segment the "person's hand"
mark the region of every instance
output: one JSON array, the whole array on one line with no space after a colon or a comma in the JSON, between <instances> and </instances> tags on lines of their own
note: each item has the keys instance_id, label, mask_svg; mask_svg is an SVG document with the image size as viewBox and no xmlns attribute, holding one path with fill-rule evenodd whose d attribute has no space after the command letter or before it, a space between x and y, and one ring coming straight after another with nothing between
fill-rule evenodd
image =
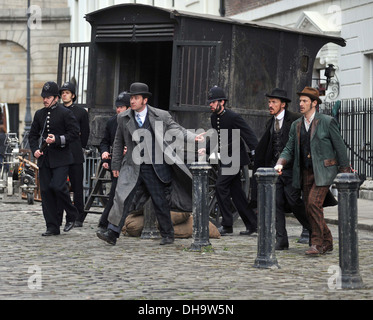
<instances>
[{"instance_id":1,"label":"person's hand","mask_svg":"<svg viewBox=\"0 0 373 320\"><path fill-rule=\"evenodd\" d=\"M106 162L105 161L102 165L103 168L107 170L109 169L109 164Z\"/></svg>"},{"instance_id":2,"label":"person's hand","mask_svg":"<svg viewBox=\"0 0 373 320\"><path fill-rule=\"evenodd\" d=\"M48 134L48 136L46 140L47 145L48 144L51 144L55 142L55 136L52 134Z\"/></svg>"},{"instance_id":3,"label":"person's hand","mask_svg":"<svg viewBox=\"0 0 373 320\"><path fill-rule=\"evenodd\" d=\"M101 158L105 160L110 159L110 153L105 151L105 152L102 153Z\"/></svg>"},{"instance_id":4,"label":"person's hand","mask_svg":"<svg viewBox=\"0 0 373 320\"><path fill-rule=\"evenodd\" d=\"M202 132L204 133L199 134L195 137L195 141L198 142L203 142L205 139L203 136L208 133L206 132Z\"/></svg>"},{"instance_id":5,"label":"person's hand","mask_svg":"<svg viewBox=\"0 0 373 320\"><path fill-rule=\"evenodd\" d=\"M113 170L112 172L114 177L117 178L119 177L119 171L117 170Z\"/></svg>"},{"instance_id":6,"label":"person's hand","mask_svg":"<svg viewBox=\"0 0 373 320\"><path fill-rule=\"evenodd\" d=\"M198 155L200 156L204 156L206 153L206 148L200 148L202 149L198 149Z\"/></svg>"},{"instance_id":7,"label":"person's hand","mask_svg":"<svg viewBox=\"0 0 373 320\"><path fill-rule=\"evenodd\" d=\"M279 164L277 164L274 168L278 173L279 174L281 175L282 173L283 165Z\"/></svg>"},{"instance_id":8,"label":"person's hand","mask_svg":"<svg viewBox=\"0 0 373 320\"><path fill-rule=\"evenodd\" d=\"M34 157L37 159L41 156L43 155L43 151L42 153L39 149L34 152Z\"/></svg>"}]
</instances>

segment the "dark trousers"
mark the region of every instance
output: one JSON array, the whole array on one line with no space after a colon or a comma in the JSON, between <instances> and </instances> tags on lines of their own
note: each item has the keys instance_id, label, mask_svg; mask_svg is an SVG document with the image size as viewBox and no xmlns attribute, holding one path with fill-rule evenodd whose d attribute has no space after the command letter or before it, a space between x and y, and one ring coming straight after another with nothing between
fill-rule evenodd
<instances>
[{"instance_id":1,"label":"dark trousers","mask_svg":"<svg viewBox=\"0 0 373 320\"><path fill-rule=\"evenodd\" d=\"M67 222L75 221L78 215L78 211L71 202L70 196L67 184L68 166L64 166L55 168L51 168L43 166L39 168L39 175L42 204L43 213L47 229L53 232L59 231L62 219L60 211L58 209L59 204L62 209L66 211Z\"/></svg>"},{"instance_id":2,"label":"dark trousers","mask_svg":"<svg viewBox=\"0 0 373 320\"><path fill-rule=\"evenodd\" d=\"M158 177L152 165L142 164L140 168L140 172L138 180L134 188L124 202L124 208L122 218L118 227L109 223L109 228L119 233L123 228L126 217L128 216L129 210L139 188L141 188L150 195L153 203L155 214L157 218L160 230L161 236L173 238L175 236L170 214L170 207L167 192L168 194L168 184L162 182Z\"/></svg>"},{"instance_id":3,"label":"dark trousers","mask_svg":"<svg viewBox=\"0 0 373 320\"><path fill-rule=\"evenodd\" d=\"M222 221L221 225L227 227L233 227L233 217L231 207L231 199L245 225L248 230L257 230L257 217L254 211L250 208L247 196L242 189L240 171L235 175L222 175L220 170L217 180L215 192L220 210L221 211Z\"/></svg>"},{"instance_id":4,"label":"dark trousers","mask_svg":"<svg viewBox=\"0 0 373 320\"><path fill-rule=\"evenodd\" d=\"M118 178L116 178L111 174L111 179L112 179L110 191L108 195L109 196L108 201L105 206L105 208L102 214L99 222L99 226L105 228L107 228L108 224L108 219L109 213L113 205L114 198L115 194L116 185L117 185Z\"/></svg>"},{"instance_id":5,"label":"dark trousers","mask_svg":"<svg viewBox=\"0 0 373 320\"><path fill-rule=\"evenodd\" d=\"M276 241L279 245L284 246L288 246L288 238L286 228L285 212L291 211L303 227L311 232L311 226L307 218L304 202L301 198L301 189L295 189L292 185L292 178L291 173L288 174L284 171L282 175L279 176L276 185Z\"/></svg>"},{"instance_id":6,"label":"dark trousers","mask_svg":"<svg viewBox=\"0 0 373 320\"><path fill-rule=\"evenodd\" d=\"M73 164L68 167L68 174L71 186L71 189L73 193L73 204L78 212L78 216L75 220L83 222L85 218L86 214L84 212L84 198L83 185L84 173L83 164ZM63 210L62 204L59 203L58 206L59 214L62 220ZM72 221L76 218L68 216L71 213L66 212L66 221Z\"/></svg>"},{"instance_id":7,"label":"dark trousers","mask_svg":"<svg viewBox=\"0 0 373 320\"><path fill-rule=\"evenodd\" d=\"M323 245L331 245L333 241L332 235L324 219L323 204L326 196L329 191L329 186L316 186L314 178L314 174L312 169L303 169L302 178L303 176L303 194L305 203L306 213L311 226L312 231L311 240L311 244L316 246L319 249Z\"/></svg>"}]
</instances>

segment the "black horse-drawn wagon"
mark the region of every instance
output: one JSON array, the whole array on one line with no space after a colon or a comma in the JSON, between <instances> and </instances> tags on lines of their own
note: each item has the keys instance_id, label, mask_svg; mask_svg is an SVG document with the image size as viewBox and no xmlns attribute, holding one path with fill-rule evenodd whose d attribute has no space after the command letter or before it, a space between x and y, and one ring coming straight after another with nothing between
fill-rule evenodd
<instances>
[{"instance_id":1,"label":"black horse-drawn wagon","mask_svg":"<svg viewBox=\"0 0 373 320\"><path fill-rule=\"evenodd\" d=\"M114 112L114 101L119 92L129 89L131 83L138 81L147 83L153 95L149 104L169 111L177 122L189 129L210 129L210 111L206 103L209 88L215 85L223 87L229 98L229 107L243 116L257 134L258 138L263 134L264 124L268 116L265 94L276 87L283 87L296 102L296 92L305 86L311 84L313 67L318 52L325 44L332 42L345 47L345 42L342 38L267 24L236 20L226 17L201 15L137 4L123 4L109 7L86 14L86 20L92 26L90 43L68 44L61 44L58 82L68 81L74 77L78 84L78 102L89 110L91 129L90 145L97 146L101 140L106 122ZM294 102L289 108L297 111L297 106Z\"/></svg>"}]
</instances>

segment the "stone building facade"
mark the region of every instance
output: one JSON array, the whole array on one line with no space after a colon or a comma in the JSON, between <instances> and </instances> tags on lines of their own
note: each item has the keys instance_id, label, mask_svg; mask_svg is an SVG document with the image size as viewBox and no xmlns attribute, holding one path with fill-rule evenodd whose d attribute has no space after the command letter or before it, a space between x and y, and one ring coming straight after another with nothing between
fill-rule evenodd
<instances>
[{"instance_id":1,"label":"stone building facade","mask_svg":"<svg viewBox=\"0 0 373 320\"><path fill-rule=\"evenodd\" d=\"M67 0L33 0L30 9L30 19L27 15L27 0L14 0L10 2L0 1L0 103L7 103L12 120L11 131L17 133L21 140L24 132L24 123L26 111L27 87L27 30L29 22L31 34L30 51L30 97L31 115L33 116L36 110L43 106L40 95L43 84L48 80L56 81L57 74L58 54L59 42L70 42L70 13Z\"/></svg>"}]
</instances>

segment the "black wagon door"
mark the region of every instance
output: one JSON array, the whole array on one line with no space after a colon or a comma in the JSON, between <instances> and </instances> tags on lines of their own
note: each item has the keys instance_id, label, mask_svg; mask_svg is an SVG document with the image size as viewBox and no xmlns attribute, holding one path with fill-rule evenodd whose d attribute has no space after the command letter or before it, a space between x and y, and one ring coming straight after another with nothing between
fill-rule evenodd
<instances>
[{"instance_id":1,"label":"black wagon door","mask_svg":"<svg viewBox=\"0 0 373 320\"><path fill-rule=\"evenodd\" d=\"M207 97L209 88L218 84L219 66L220 52L221 42L195 41L174 41L172 74L171 78L170 109L174 111L197 111L206 106Z\"/></svg>"}]
</instances>

